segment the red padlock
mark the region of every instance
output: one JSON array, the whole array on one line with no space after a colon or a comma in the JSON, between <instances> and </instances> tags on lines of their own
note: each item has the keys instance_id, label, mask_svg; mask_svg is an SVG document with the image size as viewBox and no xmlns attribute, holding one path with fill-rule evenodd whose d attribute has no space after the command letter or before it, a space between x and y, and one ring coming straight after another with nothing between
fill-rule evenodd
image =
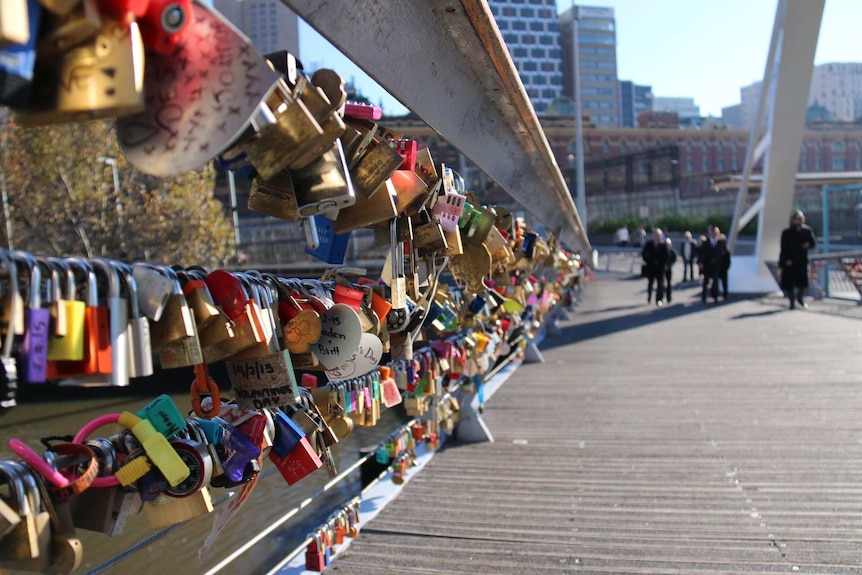
<instances>
[{"instance_id":1,"label":"red padlock","mask_svg":"<svg viewBox=\"0 0 862 575\"><path fill-rule=\"evenodd\" d=\"M285 480L289 485L293 485L305 477L323 466L322 462L306 436L304 436L299 441L296 447L284 457L280 457L271 450L269 456Z\"/></svg>"},{"instance_id":2,"label":"red padlock","mask_svg":"<svg viewBox=\"0 0 862 575\"><path fill-rule=\"evenodd\" d=\"M309 534L312 540L309 544L306 550L306 569L310 571L321 572L325 569L325 553L326 547L318 533Z\"/></svg>"},{"instance_id":3,"label":"red padlock","mask_svg":"<svg viewBox=\"0 0 862 575\"><path fill-rule=\"evenodd\" d=\"M188 29L193 17L192 0L150 0L146 12L138 21L142 37L146 48L165 55L170 55L179 44L184 32Z\"/></svg>"},{"instance_id":4,"label":"red padlock","mask_svg":"<svg viewBox=\"0 0 862 575\"><path fill-rule=\"evenodd\" d=\"M132 22L143 18L147 14L151 0L98 0L98 9L101 15L111 20L118 21L124 26L128 26Z\"/></svg>"}]
</instances>

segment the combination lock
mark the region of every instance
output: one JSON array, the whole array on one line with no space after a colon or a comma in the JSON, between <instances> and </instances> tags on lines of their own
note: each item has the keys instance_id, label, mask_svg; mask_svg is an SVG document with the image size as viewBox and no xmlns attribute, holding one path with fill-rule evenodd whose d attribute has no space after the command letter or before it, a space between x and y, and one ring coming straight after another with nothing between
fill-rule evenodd
<instances>
[{"instance_id":1,"label":"combination lock","mask_svg":"<svg viewBox=\"0 0 862 575\"><path fill-rule=\"evenodd\" d=\"M181 498L194 494L210 483L213 469L211 457L205 446L195 441L184 439L171 442L171 446L175 449L180 458L188 467L190 471L188 478L175 486L169 486L163 493L176 498Z\"/></svg>"}]
</instances>

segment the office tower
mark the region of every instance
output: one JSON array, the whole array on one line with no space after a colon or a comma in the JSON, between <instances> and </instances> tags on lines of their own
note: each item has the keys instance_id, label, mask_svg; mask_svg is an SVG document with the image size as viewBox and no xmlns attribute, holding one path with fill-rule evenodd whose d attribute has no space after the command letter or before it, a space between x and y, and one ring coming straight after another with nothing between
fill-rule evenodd
<instances>
[{"instance_id":1,"label":"office tower","mask_svg":"<svg viewBox=\"0 0 862 575\"><path fill-rule=\"evenodd\" d=\"M537 114L543 115L550 104L563 93L563 79L561 69L561 53L559 43L559 25L555 0L490 0L489 5L523 84Z\"/></svg>"},{"instance_id":2,"label":"office tower","mask_svg":"<svg viewBox=\"0 0 862 575\"><path fill-rule=\"evenodd\" d=\"M668 111L676 113L681 121L700 117L700 113L699 106L696 105L693 98L675 97L657 97L653 98L653 110L663 112Z\"/></svg>"},{"instance_id":3,"label":"office tower","mask_svg":"<svg viewBox=\"0 0 862 575\"><path fill-rule=\"evenodd\" d=\"M572 99L574 85L573 46L572 42L573 32L572 23L576 17L578 23L578 36L582 105L582 114L589 115L592 123L601 127L620 127L622 123L617 73L615 19L613 8L584 6L576 6L560 15L560 41L563 59L564 94Z\"/></svg>"},{"instance_id":4,"label":"office tower","mask_svg":"<svg viewBox=\"0 0 862 575\"><path fill-rule=\"evenodd\" d=\"M862 117L862 63L827 63L815 67L812 74L812 80L808 103L810 106L818 104L827 110L836 121L851 122Z\"/></svg>"},{"instance_id":5,"label":"office tower","mask_svg":"<svg viewBox=\"0 0 862 575\"><path fill-rule=\"evenodd\" d=\"M214 0L213 6L250 39L257 50L263 54L285 49L299 57L299 47L298 16L278 0Z\"/></svg>"},{"instance_id":6,"label":"office tower","mask_svg":"<svg viewBox=\"0 0 862 575\"><path fill-rule=\"evenodd\" d=\"M631 81L620 81L619 83L621 110L621 121L622 127L636 127L638 124L637 120L638 116L641 112L648 111L653 109L653 103L652 86L638 85Z\"/></svg>"}]
</instances>

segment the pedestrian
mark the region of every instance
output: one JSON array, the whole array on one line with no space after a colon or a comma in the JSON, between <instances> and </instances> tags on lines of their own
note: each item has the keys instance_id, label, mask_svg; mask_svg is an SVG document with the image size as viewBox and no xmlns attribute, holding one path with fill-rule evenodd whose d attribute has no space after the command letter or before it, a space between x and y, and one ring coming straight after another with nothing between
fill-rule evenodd
<instances>
[{"instance_id":1,"label":"pedestrian","mask_svg":"<svg viewBox=\"0 0 862 575\"><path fill-rule=\"evenodd\" d=\"M698 262L701 275L703 280L701 298L702 302L706 303L708 292L715 302L718 298L717 283L717 271L716 246L718 242L718 236L720 233L720 229L710 224L708 230L708 236L704 238L699 251Z\"/></svg>"},{"instance_id":2,"label":"pedestrian","mask_svg":"<svg viewBox=\"0 0 862 575\"><path fill-rule=\"evenodd\" d=\"M671 238L667 237L665 242L667 253L667 262L665 268L665 275L666 297L668 305L672 302L672 274L673 266L677 260L677 251L673 248Z\"/></svg>"},{"instance_id":3,"label":"pedestrian","mask_svg":"<svg viewBox=\"0 0 862 575\"><path fill-rule=\"evenodd\" d=\"M615 236L615 241L618 246L622 247L626 247L629 245L630 237L629 231L627 227L623 225L616 231Z\"/></svg>"},{"instance_id":4,"label":"pedestrian","mask_svg":"<svg viewBox=\"0 0 862 575\"><path fill-rule=\"evenodd\" d=\"M716 247L717 278L721 283L723 300L727 302L728 296L728 276L731 259L731 255L727 247L727 238L725 234L719 234L719 238Z\"/></svg>"},{"instance_id":5,"label":"pedestrian","mask_svg":"<svg viewBox=\"0 0 862 575\"><path fill-rule=\"evenodd\" d=\"M648 296L647 302L651 304L652 298L653 283L656 283L656 305L660 307L663 306L664 292L665 269L667 264L668 258L667 246L664 240L662 230L657 228L653 233L652 239L646 242L642 250L642 258L644 262L646 275L648 282L647 292Z\"/></svg>"},{"instance_id":6,"label":"pedestrian","mask_svg":"<svg viewBox=\"0 0 862 575\"><path fill-rule=\"evenodd\" d=\"M808 285L808 251L816 247L816 239L812 228L805 224L805 216L801 210L796 210L793 214L791 225L781 233L779 263L781 271L781 287L790 302L790 309L794 309L797 302L805 309L807 305L804 301L804 295Z\"/></svg>"},{"instance_id":7,"label":"pedestrian","mask_svg":"<svg viewBox=\"0 0 862 575\"><path fill-rule=\"evenodd\" d=\"M684 237L684 241L681 247L679 256L681 255L684 267L683 282L694 281L695 278L694 273L698 247L696 242L694 240L690 231L685 231Z\"/></svg>"},{"instance_id":8,"label":"pedestrian","mask_svg":"<svg viewBox=\"0 0 862 575\"><path fill-rule=\"evenodd\" d=\"M632 243L634 246L641 247L645 246L646 234L643 226L638 226L633 234L632 239Z\"/></svg>"}]
</instances>

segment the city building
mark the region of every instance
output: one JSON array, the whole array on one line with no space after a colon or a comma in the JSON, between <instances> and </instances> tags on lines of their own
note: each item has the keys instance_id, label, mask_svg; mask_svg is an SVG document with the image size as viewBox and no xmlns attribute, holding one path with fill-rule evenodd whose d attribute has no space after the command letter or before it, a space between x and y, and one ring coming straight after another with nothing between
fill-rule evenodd
<instances>
[{"instance_id":1,"label":"city building","mask_svg":"<svg viewBox=\"0 0 862 575\"><path fill-rule=\"evenodd\" d=\"M675 97L663 97L657 96L653 98L653 110L659 112L675 112L681 121L683 120L700 117L700 109L695 103L693 98Z\"/></svg>"},{"instance_id":2,"label":"city building","mask_svg":"<svg viewBox=\"0 0 862 575\"><path fill-rule=\"evenodd\" d=\"M257 50L263 54L269 53L281 50L287 50L299 58L299 46L298 17L279 0L214 0L213 6L250 39Z\"/></svg>"},{"instance_id":3,"label":"city building","mask_svg":"<svg viewBox=\"0 0 862 575\"><path fill-rule=\"evenodd\" d=\"M577 6L566 11L559 16L560 44L562 50L563 94L573 100L574 88L574 76L573 23L577 19L580 82L583 115L589 115L591 122L598 126L607 127L620 127L623 122L617 73L616 46L616 26L613 8L585 6Z\"/></svg>"},{"instance_id":4,"label":"city building","mask_svg":"<svg viewBox=\"0 0 862 575\"><path fill-rule=\"evenodd\" d=\"M652 86L638 85L631 81L620 81L619 86L621 110L621 123L622 127L636 127L638 115L642 112L653 110L653 101Z\"/></svg>"},{"instance_id":5,"label":"city building","mask_svg":"<svg viewBox=\"0 0 862 575\"><path fill-rule=\"evenodd\" d=\"M489 6L502 35L523 84L537 114L541 115L545 113L549 105L563 93L563 77L561 69L561 53L559 39L559 25L555 0L490 0Z\"/></svg>"},{"instance_id":6,"label":"city building","mask_svg":"<svg viewBox=\"0 0 862 575\"><path fill-rule=\"evenodd\" d=\"M722 108L722 115L721 117L724 124L728 129L737 130L743 130L747 127L743 119L742 108L740 104L735 105Z\"/></svg>"}]
</instances>

